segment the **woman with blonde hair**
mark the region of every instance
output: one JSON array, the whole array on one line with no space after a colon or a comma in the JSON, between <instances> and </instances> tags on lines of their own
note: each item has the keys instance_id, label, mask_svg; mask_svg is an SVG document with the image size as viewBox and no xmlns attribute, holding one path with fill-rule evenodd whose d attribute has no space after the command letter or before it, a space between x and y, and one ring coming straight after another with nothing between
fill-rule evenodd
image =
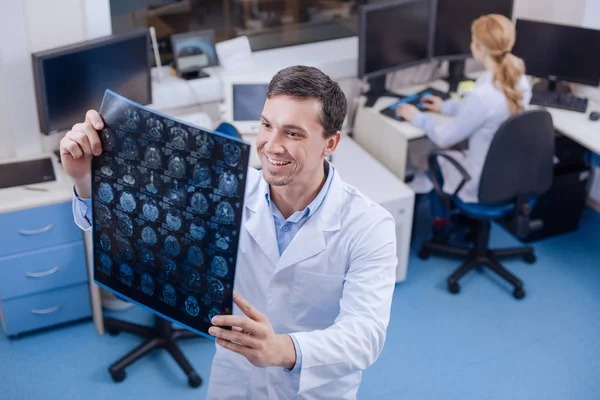
<instances>
[{"instance_id":1,"label":"woman with blonde hair","mask_svg":"<svg viewBox=\"0 0 600 400\"><path fill-rule=\"evenodd\" d=\"M474 88L461 102L449 101L444 102L438 97L431 96L423 99L423 109L456 117L449 124L443 124L435 121L431 116L421 112L414 105L404 104L397 107L396 114L424 130L427 136L415 152L411 151L411 161L419 168L427 170L427 156L434 149L448 149L468 140L468 150L447 150L448 154L459 162L467 171L471 178L457 194L463 202L477 202L479 182L489 147L496 132L503 122L511 116L525 109L531 98L531 90L525 75L524 61L510 53L515 41L515 29L511 21L502 15L492 14L478 18L472 25L472 38L471 49L474 59L482 63L486 70L477 80ZM450 164L443 159L438 158L439 171L428 171L438 175L443 181L443 190L447 193L453 194L462 180L462 175ZM441 233L448 234L448 213L433 190L432 211L434 218L434 240Z\"/></svg>"}]
</instances>

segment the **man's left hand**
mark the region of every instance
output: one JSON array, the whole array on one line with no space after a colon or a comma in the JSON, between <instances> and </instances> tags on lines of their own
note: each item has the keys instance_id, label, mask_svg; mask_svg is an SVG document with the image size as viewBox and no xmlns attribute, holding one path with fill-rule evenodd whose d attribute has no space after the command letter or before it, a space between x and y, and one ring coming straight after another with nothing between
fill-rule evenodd
<instances>
[{"instance_id":1,"label":"man's left hand","mask_svg":"<svg viewBox=\"0 0 600 400\"><path fill-rule=\"evenodd\" d=\"M416 115L420 113L419 109L413 105L411 104L400 104L395 110L395 114L405 119L405 120L410 122Z\"/></svg>"},{"instance_id":2,"label":"man's left hand","mask_svg":"<svg viewBox=\"0 0 600 400\"><path fill-rule=\"evenodd\" d=\"M216 344L246 357L250 363L257 367L281 366L289 370L293 369L296 361L295 347L290 336L286 334L276 334L267 316L255 308L238 294L234 292L233 299L235 303L245 315L221 315L213 317L212 322L214 326L209 329L209 333L216 338ZM223 329L216 326L230 326L232 330Z\"/></svg>"}]
</instances>

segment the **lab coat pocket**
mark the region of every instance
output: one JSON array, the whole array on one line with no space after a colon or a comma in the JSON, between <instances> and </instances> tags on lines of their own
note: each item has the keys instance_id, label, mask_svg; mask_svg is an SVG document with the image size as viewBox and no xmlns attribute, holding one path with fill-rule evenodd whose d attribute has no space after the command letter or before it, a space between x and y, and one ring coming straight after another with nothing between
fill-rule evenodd
<instances>
[{"instance_id":1,"label":"lab coat pocket","mask_svg":"<svg viewBox=\"0 0 600 400\"><path fill-rule=\"evenodd\" d=\"M296 269L294 272L292 294L292 308L293 318L295 322L307 328L314 329L323 329L333 324L339 313L340 307L339 303L341 298L344 281L344 276L322 274L304 270Z\"/></svg>"}]
</instances>

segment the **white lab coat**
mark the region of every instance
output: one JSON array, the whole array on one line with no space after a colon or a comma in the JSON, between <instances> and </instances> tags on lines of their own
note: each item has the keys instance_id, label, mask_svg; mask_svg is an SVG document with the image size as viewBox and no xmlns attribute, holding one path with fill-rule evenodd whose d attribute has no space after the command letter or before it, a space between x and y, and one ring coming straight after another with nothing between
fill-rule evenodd
<instances>
[{"instance_id":1,"label":"white lab coat","mask_svg":"<svg viewBox=\"0 0 600 400\"><path fill-rule=\"evenodd\" d=\"M268 316L276 333L291 333L297 341L302 358L299 376L280 367L256 368L243 357L217 345L209 383L207 399L355 399L361 381L362 371L374 363L382 351L389 319L397 266L395 224L391 215L383 208L365 197L353 187L343 182L336 171L329 191L322 205L306 222L280 257L275 232L273 217L265 197L266 184L260 172L251 169L248 175L243 223L241 230L234 289L257 308ZM75 211L75 220L83 229L90 228L80 212ZM232 313L242 314L235 305Z\"/></svg>"},{"instance_id":2,"label":"white lab coat","mask_svg":"<svg viewBox=\"0 0 600 400\"><path fill-rule=\"evenodd\" d=\"M468 149L460 151L448 150L447 153L459 162L469 174L471 179L464 185L458 195L464 202L478 202L478 193L480 180L488 150L498 129L510 116L509 104L502 90L493 83L493 72L487 71L477 79L474 90L465 96L464 100L459 104L448 102L444 104L443 113L456 116L451 122L445 124L436 122L429 116L423 113L413 119L413 123L425 130L429 139L437 146L443 149L448 148L468 139ZM438 158L444 181L443 191L452 195L462 180L462 176L459 171L444 159ZM526 108L531 98L531 89L526 77L522 76L518 84L518 88L523 94L522 104Z\"/></svg>"}]
</instances>

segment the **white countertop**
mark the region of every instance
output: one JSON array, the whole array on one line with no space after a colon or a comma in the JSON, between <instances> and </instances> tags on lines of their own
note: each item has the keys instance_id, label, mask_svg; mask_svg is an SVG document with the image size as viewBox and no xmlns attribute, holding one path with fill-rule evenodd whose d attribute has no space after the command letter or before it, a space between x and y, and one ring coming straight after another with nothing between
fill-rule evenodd
<instances>
[{"instance_id":1,"label":"white countertop","mask_svg":"<svg viewBox=\"0 0 600 400\"><path fill-rule=\"evenodd\" d=\"M55 173L57 180L53 181L29 185L0 189L0 214L6 213L71 201L72 197L72 180L65 173L54 154L45 154L39 156L2 161L8 163L18 161L24 161L49 157L53 159L55 169Z\"/></svg>"}]
</instances>

